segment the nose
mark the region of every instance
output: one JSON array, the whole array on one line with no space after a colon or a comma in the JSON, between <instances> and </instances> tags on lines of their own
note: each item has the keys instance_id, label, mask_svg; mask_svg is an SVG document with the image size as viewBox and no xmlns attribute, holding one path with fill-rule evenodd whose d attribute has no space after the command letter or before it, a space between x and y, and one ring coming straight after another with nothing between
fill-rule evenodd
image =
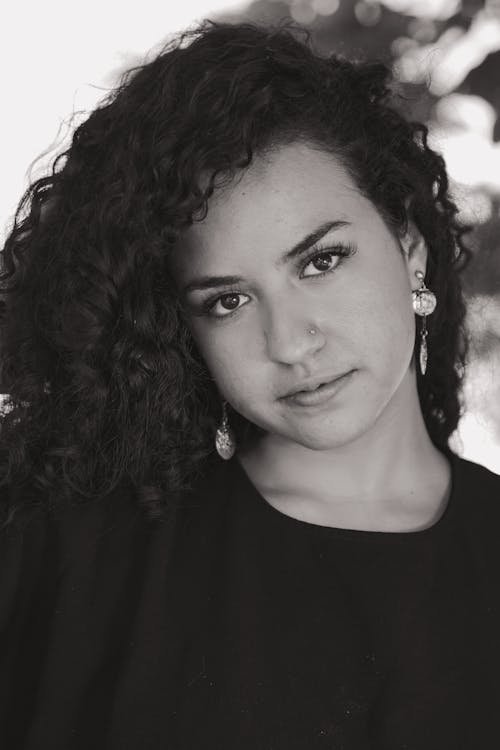
<instances>
[{"instance_id":1,"label":"nose","mask_svg":"<svg viewBox=\"0 0 500 750\"><path fill-rule=\"evenodd\" d=\"M324 346L325 338L321 328L316 321L318 316L311 310L310 306L304 309L296 304L287 306L276 304L269 311L264 322L264 330L268 356L271 360L292 365L309 359ZM316 331L313 335L310 331L311 327Z\"/></svg>"}]
</instances>

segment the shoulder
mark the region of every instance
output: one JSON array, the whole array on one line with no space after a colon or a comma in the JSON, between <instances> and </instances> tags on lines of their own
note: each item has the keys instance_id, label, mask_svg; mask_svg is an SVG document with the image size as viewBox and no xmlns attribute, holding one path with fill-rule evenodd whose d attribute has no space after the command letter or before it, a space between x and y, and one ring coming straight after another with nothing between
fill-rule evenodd
<instances>
[{"instance_id":1,"label":"shoulder","mask_svg":"<svg viewBox=\"0 0 500 750\"><path fill-rule=\"evenodd\" d=\"M48 632L54 627L64 641L69 639L87 649L97 627L97 635L114 626L117 611L132 616L142 592L158 584L156 579L164 575L170 580L173 576L171 565L176 513L168 513L162 521L149 521L145 516L131 488L116 490L100 500L71 505L54 512L41 510L22 525L7 527L0 531L0 627L3 637L0 647L0 663L7 659L12 666L3 674L0 668L0 694L10 678L9 671L16 668L17 655L32 638L31 634L35 625L39 633ZM37 646L42 654L45 646L38 638Z\"/></svg>"},{"instance_id":2,"label":"shoulder","mask_svg":"<svg viewBox=\"0 0 500 750\"><path fill-rule=\"evenodd\" d=\"M207 529L219 520L224 479L219 470L209 468L194 485L193 489L172 498L161 518L152 521L148 518L131 484L124 481L102 499L75 502L51 511L43 498L37 498L37 509L0 529L0 612L6 612L8 608L6 599L13 602L19 589L34 590L41 578L48 579L52 576L58 580L75 575L86 576L92 567L97 575L99 571L131 567L133 559L142 559L150 547L159 547L163 556L168 556L176 540L187 536L189 543L197 532L206 535ZM8 508L10 491L6 486L0 488L0 502Z\"/></svg>"},{"instance_id":3,"label":"shoulder","mask_svg":"<svg viewBox=\"0 0 500 750\"><path fill-rule=\"evenodd\" d=\"M479 463L455 455L454 459L456 466L456 478L460 489L470 493L474 493L486 499L496 499L500 502L500 474L496 473L485 466Z\"/></svg>"},{"instance_id":4,"label":"shoulder","mask_svg":"<svg viewBox=\"0 0 500 750\"><path fill-rule=\"evenodd\" d=\"M464 522L470 531L480 530L481 535L493 533L497 539L500 526L500 475L481 464L455 455L453 459L455 466L453 491L455 498L458 512L463 516Z\"/></svg>"},{"instance_id":5,"label":"shoulder","mask_svg":"<svg viewBox=\"0 0 500 750\"><path fill-rule=\"evenodd\" d=\"M9 523L0 528L0 619L12 615L14 606L17 612L28 605L41 589L42 583L52 580L54 584L62 578L66 570L79 561L89 564L100 546L114 544L132 528L137 511L134 507L129 494L116 490L100 502L91 501L79 504L73 504L55 511L49 509L46 499L40 495L27 511L14 513ZM10 486L3 486L0 490L0 498L3 508L12 508ZM25 498L16 497L16 503ZM9 518L8 511L2 516Z\"/></svg>"}]
</instances>

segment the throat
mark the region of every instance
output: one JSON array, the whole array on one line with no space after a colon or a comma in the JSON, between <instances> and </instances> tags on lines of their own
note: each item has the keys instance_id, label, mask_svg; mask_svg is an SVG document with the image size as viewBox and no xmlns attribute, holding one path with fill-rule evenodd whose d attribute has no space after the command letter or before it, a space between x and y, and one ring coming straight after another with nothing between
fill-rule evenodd
<instances>
[{"instance_id":1,"label":"throat","mask_svg":"<svg viewBox=\"0 0 500 750\"><path fill-rule=\"evenodd\" d=\"M390 496L386 495L380 499L334 496L331 492L325 493L303 488L294 488L289 484L273 482L250 456L239 456L240 462L256 490L266 502L281 513L297 520L322 526L363 531L404 532L420 531L435 525L443 515L447 507L451 492L451 466L447 458L439 452L438 461L424 474L426 482Z\"/></svg>"}]
</instances>

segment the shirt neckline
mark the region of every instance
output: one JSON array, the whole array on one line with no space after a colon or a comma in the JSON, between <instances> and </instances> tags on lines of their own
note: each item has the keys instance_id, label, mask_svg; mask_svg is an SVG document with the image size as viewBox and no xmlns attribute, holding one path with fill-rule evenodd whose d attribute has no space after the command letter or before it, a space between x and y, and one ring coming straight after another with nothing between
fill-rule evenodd
<instances>
[{"instance_id":1,"label":"shirt neckline","mask_svg":"<svg viewBox=\"0 0 500 750\"><path fill-rule=\"evenodd\" d=\"M442 514L432 525L425 528L411 531L387 531L354 529L322 525L289 516L273 506L264 498L253 483L242 465L237 459L236 454L228 461L233 471L233 482L239 484L239 489L243 491L244 500L254 506L257 511L267 517L270 521L297 531L307 532L347 539L392 543L408 543L414 540L422 540L430 537L449 525L450 521L454 514L457 501L458 483L457 479L460 457L450 451L448 457L451 467L451 485L447 503Z\"/></svg>"}]
</instances>

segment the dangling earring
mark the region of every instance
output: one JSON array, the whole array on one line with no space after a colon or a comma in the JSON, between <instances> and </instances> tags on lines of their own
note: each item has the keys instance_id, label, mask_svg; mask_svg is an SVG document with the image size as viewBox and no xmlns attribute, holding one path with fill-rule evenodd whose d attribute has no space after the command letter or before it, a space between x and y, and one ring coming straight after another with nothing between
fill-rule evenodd
<instances>
[{"instance_id":1,"label":"dangling earring","mask_svg":"<svg viewBox=\"0 0 500 750\"><path fill-rule=\"evenodd\" d=\"M229 459L234 455L236 448L236 442L233 430L229 426L226 408L226 402L224 401L222 405L223 411L223 416L222 425L216 430L215 443L218 454L225 460Z\"/></svg>"},{"instance_id":2,"label":"dangling earring","mask_svg":"<svg viewBox=\"0 0 500 750\"><path fill-rule=\"evenodd\" d=\"M421 283L420 289L412 291L413 308L416 314L423 317L421 332L420 359L420 368L423 376L425 375L427 364L428 354L426 340L428 333L426 326L426 316L432 313L435 309L437 302L435 294L426 287L424 280L424 274L420 269L414 273Z\"/></svg>"}]
</instances>

